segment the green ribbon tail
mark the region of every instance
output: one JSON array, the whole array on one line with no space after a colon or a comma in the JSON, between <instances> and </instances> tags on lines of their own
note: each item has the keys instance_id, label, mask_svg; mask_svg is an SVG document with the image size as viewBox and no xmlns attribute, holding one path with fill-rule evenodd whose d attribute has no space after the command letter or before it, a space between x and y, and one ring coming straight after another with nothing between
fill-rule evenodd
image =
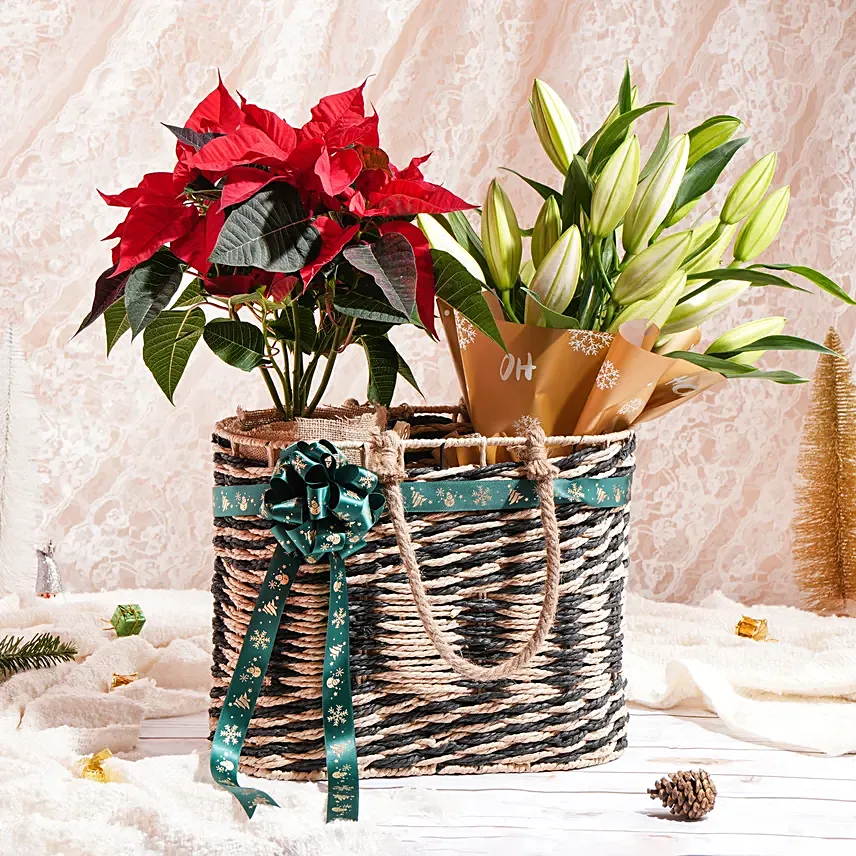
<instances>
[{"instance_id":1,"label":"green ribbon tail","mask_svg":"<svg viewBox=\"0 0 856 856\"><path fill-rule=\"evenodd\" d=\"M215 782L231 792L239 801L249 817L253 816L257 805L278 805L266 792L257 789L241 787L237 780L239 760L248 728L271 656L284 607L293 581L301 565L301 555L287 552L281 546L277 546L259 593L228 689L213 738L209 766Z\"/></svg>"},{"instance_id":2,"label":"green ribbon tail","mask_svg":"<svg viewBox=\"0 0 856 856\"><path fill-rule=\"evenodd\" d=\"M347 584L344 560L339 553L331 553L329 558L330 564L329 605L323 673L322 695L328 792L327 803L327 822L340 819L357 821L359 812L359 793L357 756L350 676L349 627L349 614Z\"/></svg>"}]
</instances>

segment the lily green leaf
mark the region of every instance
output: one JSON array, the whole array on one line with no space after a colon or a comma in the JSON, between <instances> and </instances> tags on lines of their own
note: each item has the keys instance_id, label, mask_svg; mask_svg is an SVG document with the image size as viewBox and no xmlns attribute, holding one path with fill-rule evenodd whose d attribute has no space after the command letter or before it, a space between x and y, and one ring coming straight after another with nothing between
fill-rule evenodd
<instances>
[{"instance_id":1,"label":"lily green leaf","mask_svg":"<svg viewBox=\"0 0 856 856\"><path fill-rule=\"evenodd\" d=\"M451 255L442 251L431 250L435 273L435 290L437 298L442 299L480 330L491 338L505 350L505 346L493 315L482 293L482 284L474 277Z\"/></svg>"},{"instance_id":2,"label":"lily green leaf","mask_svg":"<svg viewBox=\"0 0 856 856\"><path fill-rule=\"evenodd\" d=\"M699 198L712 188L727 165L739 149L748 142L749 138L744 137L723 143L702 157L686 170L674 202L670 211L669 216L688 203Z\"/></svg>"},{"instance_id":3,"label":"lily green leaf","mask_svg":"<svg viewBox=\"0 0 856 856\"><path fill-rule=\"evenodd\" d=\"M639 175L638 180L640 182L646 178L655 170L666 153L670 139L670 116L667 110L667 114L663 129L654 149L646 162Z\"/></svg>"},{"instance_id":4,"label":"lily green leaf","mask_svg":"<svg viewBox=\"0 0 856 856\"><path fill-rule=\"evenodd\" d=\"M788 371L782 370L762 370L749 366L744 366L719 357L688 351L674 351L665 355L677 359L681 359L703 368L720 373L727 378L753 378L766 379L784 385L807 383L807 379Z\"/></svg>"},{"instance_id":5,"label":"lily green leaf","mask_svg":"<svg viewBox=\"0 0 856 856\"><path fill-rule=\"evenodd\" d=\"M525 176L513 169L502 166L502 169L515 175L521 179L539 194L545 200L553 195L559 202L561 197L560 192L551 187Z\"/></svg>"},{"instance_id":6,"label":"lily green leaf","mask_svg":"<svg viewBox=\"0 0 856 856\"><path fill-rule=\"evenodd\" d=\"M537 294L527 288L523 287L522 291L538 305L542 311L546 322L546 327L557 329L579 329L580 325L578 319L558 313L544 305L540 300Z\"/></svg>"},{"instance_id":7,"label":"lily green leaf","mask_svg":"<svg viewBox=\"0 0 856 856\"><path fill-rule=\"evenodd\" d=\"M595 176L625 138L628 129L634 121L652 110L667 106L673 106L673 102L654 102L647 105L624 112L615 118L598 137L592 152L590 164L590 173Z\"/></svg>"},{"instance_id":8,"label":"lily green leaf","mask_svg":"<svg viewBox=\"0 0 856 856\"><path fill-rule=\"evenodd\" d=\"M145 329L143 339L143 359L171 404L178 383L187 365L190 355L202 335L205 324L205 314L200 308L192 308L184 311L172 310L161 312Z\"/></svg>"},{"instance_id":9,"label":"lily green leaf","mask_svg":"<svg viewBox=\"0 0 856 856\"><path fill-rule=\"evenodd\" d=\"M580 211L590 217L593 186L584 157L574 154L564 182L562 197L560 203L563 231L580 220Z\"/></svg>"},{"instance_id":10,"label":"lily green leaf","mask_svg":"<svg viewBox=\"0 0 856 856\"><path fill-rule=\"evenodd\" d=\"M736 354L766 350L790 351L807 351L820 353L841 358L842 355L817 342L803 338L785 335L774 335L759 338L748 345L726 351L710 351L718 356L727 358Z\"/></svg>"},{"instance_id":11,"label":"lily green leaf","mask_svg":"<svg viewBox=\"0 0 856 856\"><path fill-rule=\"evenodd\" d=\"M265 350L264 336L256 325L243 321L220 318L210 321L204 329L203 337L210 349L227 364L245 371L250 371L255 368L264 360Z\"/></svg>"},{"instance_id":12,"label":"lily green leaf","mask_svg":"<svg viewBox=\"0 0 856 856\"><path fill-rule=\"evenodd\" d=\"M803 265L783 264L755 264L749 266L749 269L756 269L783 270L791 272L806 278L824 291L836 297L849 305L856 305L856 301L849 295L836 283L824 274L812 268Z\"/></svg>"}]
</instances>

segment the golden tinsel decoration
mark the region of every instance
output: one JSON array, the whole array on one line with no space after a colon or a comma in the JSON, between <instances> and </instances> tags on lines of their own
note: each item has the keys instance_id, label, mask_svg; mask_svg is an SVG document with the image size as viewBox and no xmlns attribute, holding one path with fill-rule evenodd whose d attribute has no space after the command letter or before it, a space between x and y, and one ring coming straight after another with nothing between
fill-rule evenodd
<instances>
[{"instance_id":1,"label":"golden tinsel decoration","mask_svg":"<svg viewBox=\"0 0 856 856\"><path fill-rule=\"evenodd\" d=\"M811 405L805 421L799 456L796 507L793 529L794 574L808 608L818 612L856 615L856 389L852 383L850 364L846 359L820 354L813 384ZM834 328L830 328L824 344L832 350L843 353L840 337Z\"/></svg>"},{"instance_id":2,"label":"golden tinsel decoration","mask_svg":"<svg viewBox=\"0 0 856 856\"><path fill-rule=\"evenodd\" d=\"M664 807L668 808L673 815L693 820L702 818L713 809L717 791L709 775L703 768L693 771L679 771L657 781L653 788L647 789L651 799L660 799Z\"/></svg>"}]
</instances>

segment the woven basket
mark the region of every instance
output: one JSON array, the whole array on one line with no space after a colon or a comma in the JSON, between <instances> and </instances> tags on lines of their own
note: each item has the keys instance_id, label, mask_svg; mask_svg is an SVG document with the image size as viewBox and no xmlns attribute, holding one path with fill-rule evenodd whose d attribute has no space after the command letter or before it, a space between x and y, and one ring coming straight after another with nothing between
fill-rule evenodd
<instances>
[{"instance_id":1,"label":"woven basket","mask_svg":"<svg viewBox=\"0 0 856 856\"><path fill-rule=\"evenodd\" d=\"M561 770L598 764L617 757L626 745L627 718L621 667L624 588L628 561L628 507L597 509L574 503L555 507L561 553L555 616L536 655L512 676L486 680L460 674L450 657L496 669L532 639L545 599L544 533L540 510L411 515L407 522L425 594L419 611L399 553L399 540L388 514L367 535L368 547L347 559L351 622L351 674L360 777ZM325 754L321 707L321 686L327 616L329 569L304 563L292 587L268 671L244 745L240 769L250 776L311 781L325 777ZM258 517L215 518L214 659L210 714L213 733L258 592L275 547L269 522ZM518 463L439 470L431 456L437 447L468 443L480 446L520 444L522 439L442 440L472 431L457 408L446 409L450 419L408 410L390 414L390 423L408 421L419 439L405 441L408 481L521 478ZM231 419L219 424L213 439L216 485L267 483L274 457L266 448L263 418L242 436ZM547 439L573 452L550 460L563 478L627 476L633 472L635 440L630 432L606 436ZM271 446L283 439L271 425ZM457 654L437 651L440 640Z\"/></svg>"}]
</instances>

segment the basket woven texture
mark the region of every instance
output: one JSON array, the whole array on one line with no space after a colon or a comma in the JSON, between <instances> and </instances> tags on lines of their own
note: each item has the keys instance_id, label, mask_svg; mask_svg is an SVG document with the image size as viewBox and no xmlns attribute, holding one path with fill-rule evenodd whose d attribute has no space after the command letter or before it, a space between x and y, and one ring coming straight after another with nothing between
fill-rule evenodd
<instances>
[{"instance_id":1,"label":"basket woven texture","mask_svg":"<svg viewBox=\"0 0 856 856\"><path fill-rule=\"evenodd\" d=\"M594 508L576 503L555 507L561 546L561 578L556 619L541 651L514 677L483 681L464 678L443 661L420 620L402 564L393 527L386 516L369 532L366 549L347 560L351 621L351 671L360 777L562 770L598 764L617 757L625 747L627 718L621 667L624 588L628 562L628 508ZM538 509L519 511L410 515L407 522L435 620L464 657L486 667L501 663L531 637L544 599L545 571L543 527ZM328 568L304 563L291 590L268 671L243 750L240 769L250 776L313 781L324 777L325 757L321 704L321 685L327 615ZM210 714L213 733L256 598L275 546L268 521L257 517L215 518L214 627L214 659ZM634 468L634 437L630 433L616 439L582 438L568 457L550 459L562 478L628 476ZM224 431L213 435L216 485L264 483L271 477L269 462L232 454L234 435ZM409 467L408 481L522 477L517 463L441 471L434 467ZM425 437L425 419L411 420Z\"/></svg>"}]
</instances>

